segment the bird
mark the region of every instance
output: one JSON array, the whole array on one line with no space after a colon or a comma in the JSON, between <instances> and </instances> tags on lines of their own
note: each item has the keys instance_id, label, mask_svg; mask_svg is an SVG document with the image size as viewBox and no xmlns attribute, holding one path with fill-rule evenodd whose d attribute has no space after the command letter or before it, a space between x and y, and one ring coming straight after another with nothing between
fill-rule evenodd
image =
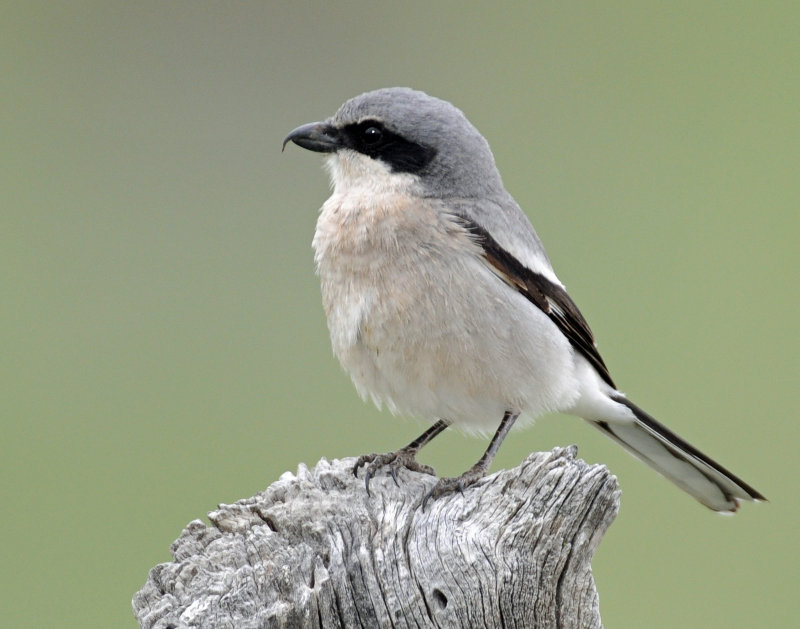
<instances>
[{"instance_id":1,"label":"bird","mask_svg":"<svg viewBox=\"0 0 800 629\"><path fill-rule=\"evenodd\" d=\"M615 385L590 328L558 277L530 220L504 186L488 142L456 105L412 88L392 87L370 91L347 100L329 119L296 127L283 141L324 155L333 190L320 209L312 244L333 351L361 397L395 413L420 418L432 424L419 437L397 451L359 456L352 470L356 476L363 467L367 494L371 478L386 468L397 483L397 471L403 468L434 475L432 468L416 460L420 449L449 427L493 437L481 458L460 476L439 478L423 501L466 489L484 477L508 432L548 413L560 412L582 418L707 507L721 513L735 513L741 501L764 501L764 496L634 404Z\"/></svg>"}]
</instances>

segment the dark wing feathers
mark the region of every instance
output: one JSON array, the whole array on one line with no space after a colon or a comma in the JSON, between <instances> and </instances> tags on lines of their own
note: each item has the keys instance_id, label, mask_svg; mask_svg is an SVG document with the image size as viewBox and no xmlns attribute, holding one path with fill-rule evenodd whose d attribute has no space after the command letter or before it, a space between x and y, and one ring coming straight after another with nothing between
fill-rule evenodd
<instances>
[{"instance_id":1,"label":"dark wing feathers","mask_svg":"<svg viewBox=\"0 0 800 629\"><path fill-rule=\"evenodd\" d=\"M562 287L552 282L542 275L531 271L506 250L500 246L484 228L470 219L459 215L458 220L470 234L475 242L479 245L486 260L507 283L515 288L540 309L555 323L577 351L588 360L607 384L616 388L605 364L596 347L592 332L576 305Z\"/></svg>"}]
</instances>

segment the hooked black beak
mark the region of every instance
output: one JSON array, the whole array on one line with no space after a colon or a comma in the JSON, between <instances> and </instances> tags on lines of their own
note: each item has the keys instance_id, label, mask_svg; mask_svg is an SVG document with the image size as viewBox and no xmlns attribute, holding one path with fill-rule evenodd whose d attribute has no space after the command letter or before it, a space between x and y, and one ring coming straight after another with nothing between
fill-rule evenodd
<instances>
[{"instance_id":1,"label":"hooked black beak","mask_svg":"<svg viewBox=\"0 0 800 629\"><path fill-rule=\"evenodd\" d=\"M337 151L342 146L339 131L327 122L316 122L303 125L290 132L283 141L282 151L290 140L302 148L317 152L328 153Z\"/></svg>"}]
</instances>

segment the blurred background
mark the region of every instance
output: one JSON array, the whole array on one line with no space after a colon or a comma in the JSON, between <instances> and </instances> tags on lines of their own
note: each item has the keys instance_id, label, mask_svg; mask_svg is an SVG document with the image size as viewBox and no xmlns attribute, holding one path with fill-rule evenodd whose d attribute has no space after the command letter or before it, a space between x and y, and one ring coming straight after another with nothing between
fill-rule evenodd
<instances>
[{"instance_id":1,"label":"blurred background","mask_svg":"<svg viewBox=\"0 0 800 629\"><path fill-rule=\"evenodd\" d=\"M2 562L0 605L5 626L136 627L129 602L186 524L217 505L254 494L300 463L399 448L423 428L361 402L331 354L310 247L317 211L329 192L320 157L291 146L281 155L281 140L294 126L326 117L350 96L381 86L408 85L455 102L490 141L506 185L534 222L560 276L590 322L615 379L632 399L771 498L770 504L745 505L735 518L721 518L702 507L574 417L548 417L505 441L493 469L515 467L529 452L577 442L583 459L608 465L623 487L622 511L600 547L593 565L606 627L779 627L796 623L800 510L798 503L798 225L800 141L800 10L796 3L509 2L500 4L448 3L38 2L6 2L0 22L0 275ZM478 459L487 442L448 433L420 457L443 474L456 474Z\"/></svg>"}]
</instances>

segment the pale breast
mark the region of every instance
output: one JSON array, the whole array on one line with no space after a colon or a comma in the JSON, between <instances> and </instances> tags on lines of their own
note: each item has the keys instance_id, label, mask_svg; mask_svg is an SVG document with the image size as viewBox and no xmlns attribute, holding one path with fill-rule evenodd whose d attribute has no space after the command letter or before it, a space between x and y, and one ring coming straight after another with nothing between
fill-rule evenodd
<instances>
[{"instance_id":1,"label":"pale breast","mask_svg":"<svg viewBox=\"0 0 800 629\"><path fill-rule=\"evenodd\" d=\"M356 194L352 192L345 196L334 194L324 205L318 220L313 244L317 268L321 281L323 302L335 351L339 354L358 341L388 320L398 324L407 319L422 287L414 282L419 264L436 245L432 240L444 240L444 227L433 208L398 194ZM445 246L444 242L438 242L439 249Z\"/></svg>"},{"instance_id":2,"label":"pale breast","mask_svg":"<svg viewBox=\"0 0 800 629\"><path fill-rule=\"evenodd\" d=\"M539 411L558 407L571 383L562 378L552 379L551 373L571 374L572 354L563 335L555 334L552 323L545 314L497 278L482 259L480 249L438 201L393 192L361 194L351 186L347 195L334 194L322 207L313 242L322 295L334 352L361 394L396 411L429 418L444 417L460 425L481 430L493 424L508 409Z\"/></svg>"}]
</instances>

